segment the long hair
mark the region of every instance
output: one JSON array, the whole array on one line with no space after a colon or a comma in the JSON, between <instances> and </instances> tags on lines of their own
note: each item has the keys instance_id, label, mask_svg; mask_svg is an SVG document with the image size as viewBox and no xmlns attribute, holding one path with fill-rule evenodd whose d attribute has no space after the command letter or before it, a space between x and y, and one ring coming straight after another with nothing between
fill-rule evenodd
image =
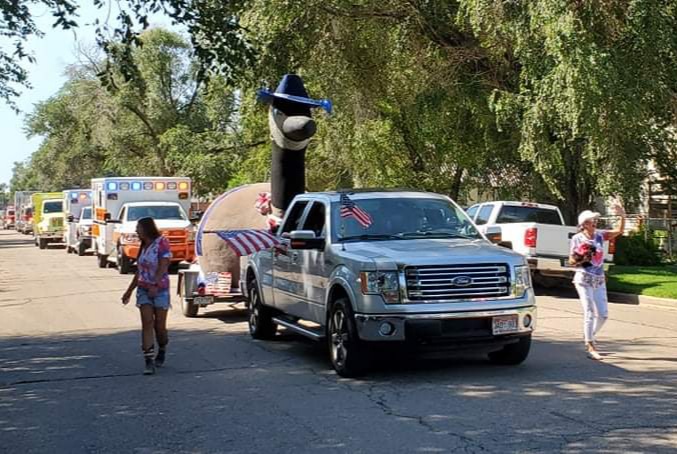
<instances>
[{"instance_id":1,"label":"long hair","mask_svg":"<svg viewBox=\"0 0 677 454\"><path fill-rule=\"evenodd\" d=\"M147 247L154 241L161 236L161 234L156 225L154 221L151 217L145 217L138 220L138 225L141 229L144 237L148 240L148 243L141 238L141 247L139 253L139 257L142 251Z\"/></svg>"}]
</instances>

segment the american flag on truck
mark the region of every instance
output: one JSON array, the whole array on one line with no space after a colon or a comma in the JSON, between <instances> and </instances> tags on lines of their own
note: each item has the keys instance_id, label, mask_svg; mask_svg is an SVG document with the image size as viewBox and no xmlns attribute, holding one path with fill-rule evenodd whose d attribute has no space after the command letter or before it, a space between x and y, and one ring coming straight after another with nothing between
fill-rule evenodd
<instances>
[{"instance_id":1,"label":"american flag on truck","mask_svg":"<svg viewBox=\"0 0 677 454\"><path fill-rule=\"evenodd\" d=\"M373 222L372 217L364 210L358 206L356 204L353 200L349 198L347 194L342 193L340 197L340 214L341 218L353 218L365 229L369 227Z\"/></svg>"},{"instance_id":2,"label":"american flag on truck","mask_svg":"<svg viewBox=\"0 0 677 454\"><path fill-rule=\"evenodd\" d=\"M245 229L241 230L215 231L216 234L227 243L230 248L239 256L249 255L262 250L268 249L281 244L281 240L268 231L256 229Z\"/></svg>"}]
</instances>

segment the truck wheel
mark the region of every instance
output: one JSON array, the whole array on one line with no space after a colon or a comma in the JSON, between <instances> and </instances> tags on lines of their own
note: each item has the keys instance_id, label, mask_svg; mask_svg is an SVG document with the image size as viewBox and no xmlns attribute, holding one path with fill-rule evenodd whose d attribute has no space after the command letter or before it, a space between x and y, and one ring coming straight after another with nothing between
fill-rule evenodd
<instances>
[{"instance_id":1,"label":"truck wheel","mask_svg":"<svg viewBox=\"0 0 677 454\"><path fill-rule=\"evenodd\" d=\"M330 358L333 367L340 376L349 378L360 376L367 372L368 358L368 354L364 344L359 339L350 302L345 298L341 298L334 302L331 309L327 326L328 332L327 336Z\"/></svg>"},{"instance_id":2,"label":"truck wheel","mask_svg":"<svg viewBox=\"0 0 677 454\"><path fill-rule=\"evenodd\" d=\"M258 287L255 281L250 283L249 296L249 314L248 325L251 336L255 339L271 339L276 334L277 326L272 320L272 313L271 309L263 305L258 291Z\"/></svg>"},{"instance_id":3,"label":"truck wheel","mask_svg":"<svg viewBox=\"0 0 677 454\"><path fill-rule=\"evenodd\" d=\"M181 306L183 315L186 317L192 318L197 316L199 308L199 306L192 303L192 301L182 296Z\"/></svg>"},{"instance_id":4,"label":"truck wheel","mask_svg":"<svg viewBox=\"0 0 677 454\"><path fill-rule=\"evenodd\" d=\"M528 356L530 350L531 340L531 334L520 338L518 342L504 346L501 350L489 353L489 360L495 364L506 365L517 365L523 362Z\"/></svg>"},{"instance_id":5,"label":"truck wheel","mask_svg":"<svg viewBox=\"0 0 677 454\"><path fill-rule=\"evenodd\" d=\"M84 256L86 251L86 246L84 242L82 240L78 245L77 252L78 256Z\"/></svg>"},{"instance_id":6,"label":"truck wheel","mask_svg":"<svg viewBox=\"0 0 677 454\"><path fill-rule=\"evenodd\" d=\"M118 246L118 259L117 266L119 274L129 274L131 267L131 261L124 253L122 249Z\"/></svg>"},{"instance_id":7,"label":"truck wheel","mask_svg":"<svg viewBox=\"0 0 677 454\"><path fill-rule=\"evenodd\" d=\"M39 239L38 241L39 249L46 249L47 245L47 240L45 239Z\"/></svg>"},{"instance_id":8,"label":"truck wheel","mask_svg":"<svg viewBox=\"0 0 677 454\"><path fill-rule=\"evenodd\" d=\"M98 263L98 267L101 268L107 268L108 264L107 256L105 255L103 255L97 254Z\"/></svg>"}]
</instances>

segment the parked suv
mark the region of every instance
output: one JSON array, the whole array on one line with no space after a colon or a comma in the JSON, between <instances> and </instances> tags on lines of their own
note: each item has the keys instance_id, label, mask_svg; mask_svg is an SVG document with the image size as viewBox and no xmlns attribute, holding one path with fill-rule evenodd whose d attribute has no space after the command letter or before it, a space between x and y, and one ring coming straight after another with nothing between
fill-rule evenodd
<instances>
[{"instance_id":1,"label":"parked suv","mask_svg":"<svg viewBox=\"0 0 677 454\"><path fill-rule=\"evenodd\" d=\"M518 364L527 359L536 318L535 300L526 258L512 251L490 243L459 206L445 196L430 193L370 191L355 193L314 193L299 195L294 199L277 233L281 246L256 253L243 260L242 287L248 300L250 333L256 339L268 339L281 326L316 340L327 342L333 367L341 376L355 376L366 372L372 344L403 344L426 349L474 348L487 352L492 361L503 364Z\"/></svg>"}]
</instances>

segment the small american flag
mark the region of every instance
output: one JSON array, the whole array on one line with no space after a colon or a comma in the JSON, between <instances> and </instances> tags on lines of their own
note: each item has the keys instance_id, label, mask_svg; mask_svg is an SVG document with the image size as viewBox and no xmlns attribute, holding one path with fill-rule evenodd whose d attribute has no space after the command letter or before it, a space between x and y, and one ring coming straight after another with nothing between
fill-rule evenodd
<instances>
[{"instance_id":1,"label":"small american flag","mask_svg":"<svg viewBox=\"0 0 677 454\"><path fill-rule=\"evenodd\" d=\"M264 230L248 229L244 230L238 230L216 231L215 233L228 244L231 249L239 256L249 255L261 250L268 249L281 244L281 241L271 233Z\"/></svg>"},{"instance_id":2,"label":"small american flag","mask_svg":"<svg viewBox=\"0 0 677 454\"><path fill-rule=\"evenodd\" d=\"M347 194L342 193L340 197L340 216L343 218L353 218L364 228L368 228L373 222L372 217L364 210L356 205L354 201L349 198Z\"/></svg>"}]
</instances>

